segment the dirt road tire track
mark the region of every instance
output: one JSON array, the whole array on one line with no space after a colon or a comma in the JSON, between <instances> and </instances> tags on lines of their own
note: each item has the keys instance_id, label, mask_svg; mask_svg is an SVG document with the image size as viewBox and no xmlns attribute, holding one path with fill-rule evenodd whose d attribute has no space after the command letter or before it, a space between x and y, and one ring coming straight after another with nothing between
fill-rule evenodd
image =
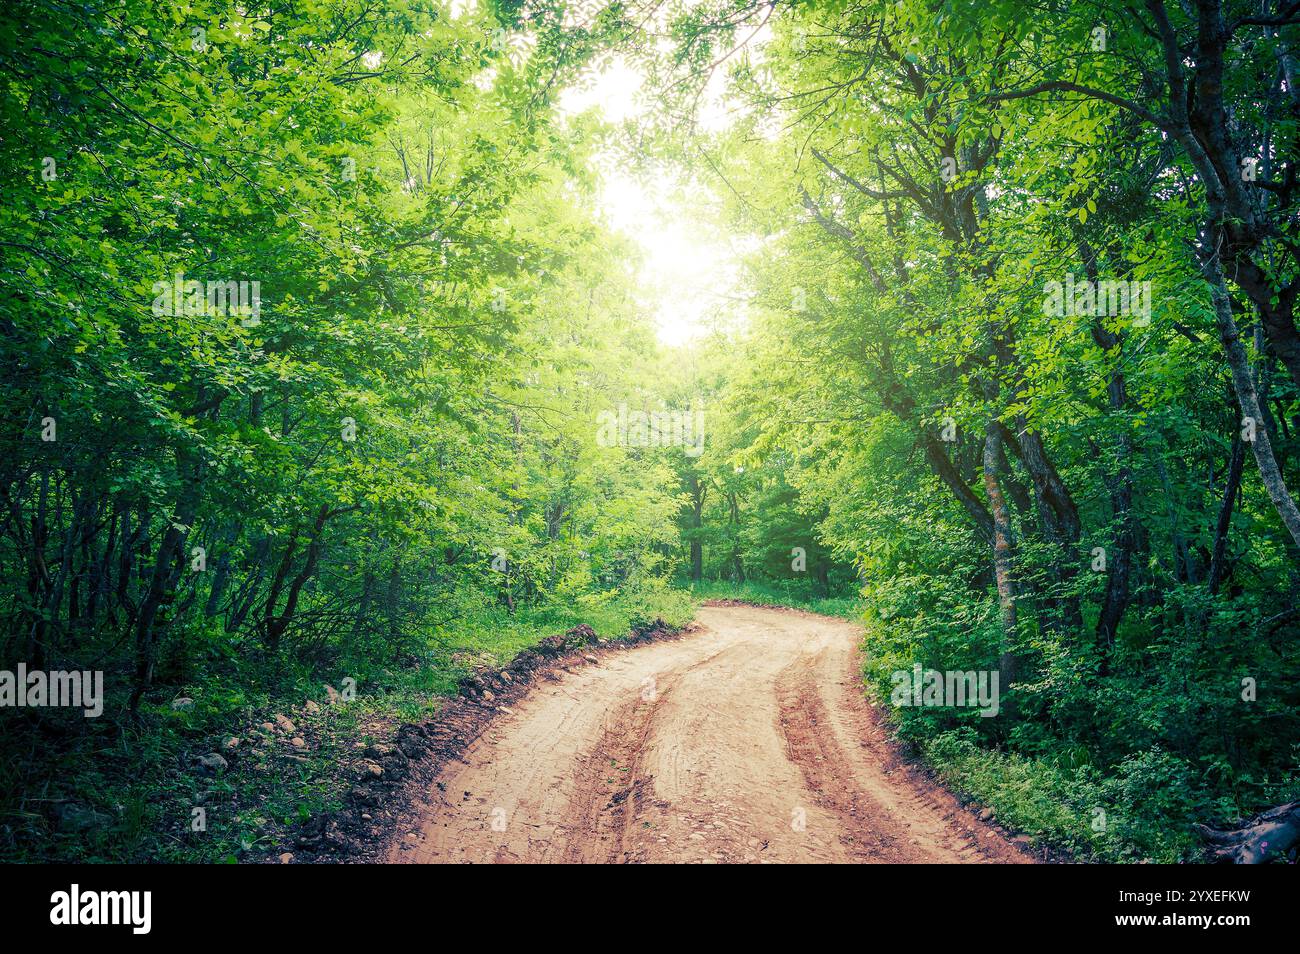
<instances>
[{"instance_id":1,"label":"dirt road tire track","mask_svg":"<svg viewBox=\"0 0 1300 954\"><path fill-rule=\"evenodd\" d=\"M847 623L797 611L741 606L705 606L695 632L683 638L603 655L600 664L562 672L542 682L487 728L458 761L444 767L417 815L399 829L385 856L392 862L849 862L868 863L1033 861L999 830L974 818L953 796L899 757L860 688L857 628Z\"/></svg>"}]
</instances>

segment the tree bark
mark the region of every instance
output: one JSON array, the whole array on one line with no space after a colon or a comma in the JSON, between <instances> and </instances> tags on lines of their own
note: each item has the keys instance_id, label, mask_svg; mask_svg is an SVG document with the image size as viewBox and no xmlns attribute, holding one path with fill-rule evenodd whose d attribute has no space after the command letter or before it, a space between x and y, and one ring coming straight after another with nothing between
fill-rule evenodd
<instances>
[{"instance_id":1,"label":"tree bark","mask_svg":"<svg viewBox=\"0 0 1300 954\"><path fill-rule=\"evenodd\" d=\"M149 586L139 608L135 625L136 659L135 683L129 705L131 714L136 713L143 694L151 684L156 656L157 635L155 628L158 611L174 585L176 577L176 559L197 513L198 496L199 464L183 452L178 452L178 469L181 474L181 485L174 514L166 516L167 524L157 549Z\"/></svg>"},{"instance_id":2,"label":"tree bark","mask_svg":"<svg viewBox=\"0 0 1300 954\"><path fill-rule=\"evenodd\" d=\"M690 541L691 577L694 582L700 582L703 577L702 541L698 538L703 526L703 510L705 494L705 490L697 474L692 472L688 477L688 486L691 497L692 515L692 528L694 532Z\"/></svg>"},{"instance_id":3,"label":"tree bark","mask_svg":"<svg viewBox=\"0 0 1300 954\"><path fill-rule=\"evenodd\" d=\"M1238 431L1233 438L1227 475L1220 509L1216 526L1211 562L1206 583L1211 594L1217 593L1225 575L1227 541L1235 500L1239 492L1244 466L1244 443Z\"/></svg>"},{"instance_id":4,"label":"tree bark","mask_svg":"<svg viewBox=\"0 0 1300 954\"><path fill-rule=\"evenodd\" d=\"M991 421L986 430L983 455L983 472L985 489L993 522L992 559L998 598L1002 633L999 657L1000 687L1005 690L1012 685L1016 677L1015 637L1017 623L1016 598L1013 575L1011 531L1011 517L1000 485L998 465L1001 439L999 427Z\"/></svg>"},{"instance_id":5,"label":"tree bark","mask_svg":"<svg viewBox=\"0 0 1300 954\"><path fill-rule=\"evenodd\" d=\"M1209 851L1211 861L1224 864L1261 864L1271 855L1285 857L1293 852L1300 841L1300 801L1294 801L1265 811L1244 822L1235 829L1218 830L1202 825L1194 826L1211 847Z\"/></svg>"},{"instance_id":6,"label":"tree bark","mask_svg":"<svg viewBox=\"0 0 1300 954\"><path fill-rule=\"evenodd\" d=\"M1286 485L1275 456L1263 413L1260 406L1248 358L1233 315L1228 291L1217 258L1212 258L1205 263L1204 271L1210 283L1210 291L1220 338L1230 371L1234 389L1244 421L1253 421L1255 439L1250 443L1265 487L1278 513L1296 545L1300 548L1300 512Z\"/></svg>"}]
</instances>

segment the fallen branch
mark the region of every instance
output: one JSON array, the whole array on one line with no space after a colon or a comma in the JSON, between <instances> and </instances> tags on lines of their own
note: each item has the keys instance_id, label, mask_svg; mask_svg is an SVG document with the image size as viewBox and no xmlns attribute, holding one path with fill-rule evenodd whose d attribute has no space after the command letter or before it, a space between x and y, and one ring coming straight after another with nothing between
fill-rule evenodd
<instances>
[{"instance_id":1,"label":"fallen branch","mask_svg":"<svg viewBox=\"0 0 1300 954\"><path fill-rule=\"evenodd\" d=\"M1261 864L1272 855L1286 855L1294 850L1300 840L1300 801L1294 801L1267 810L1242 823L1234 829L1220 830L1201 825L1193 826L1210 845L1209 861L1222 864Z\"/></svg>"}]
</instances>

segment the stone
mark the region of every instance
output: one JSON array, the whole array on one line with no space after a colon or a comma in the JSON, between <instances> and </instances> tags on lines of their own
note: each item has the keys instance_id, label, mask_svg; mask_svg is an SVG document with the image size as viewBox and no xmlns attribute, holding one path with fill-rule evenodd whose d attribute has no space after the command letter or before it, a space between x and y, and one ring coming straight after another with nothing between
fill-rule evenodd
<instances>
[{"instance_id":1,"label":"stone","mask_svg":"<svg viewBox=\"0 0 1300 954\"><path fill-rule=\"evenodd\" d=\"M379 794L361 785L357 785L352 788L349 796L354 803L370 807L377 807L380 802Z\"/></svg>"},{"instance_id":2,"label":"stone","mask_svg":"<svg viewBox=\"0 0 1300 954\"><path fill-rule=\"evenodd\" d=\"M226 759L217 752L211 752L198 758L198 764L206 771L212 774L220 774L228 768L228 763Z\"/></svg>"},{"instance_id":3,"label":"stone","mask_svg":"<svg viewBox=\"0 0 1300 954\"><path fill-rule=\"evenodd\" d=\"M171 706L173 710L182 711L192 709L195 701L189 697L179 697L172 701Z\"/></svg>"},{"instance_id":4,"label":"stone","mask_svg":"<svg viewBox=\"0 0 1300 954\"><path fill-rule=\"evenodd\" d=\"M86 806L75 803L65 803L59 807L58 812L59 830L70 832L86 832L106 825L112 820L109 816Z\"/></svg>"},{"instance_id":5,"label":"stone","mask_svg":"<svg viewBox=\"0 0 1300 954\"><path fill-rule=\"evenodd\" d=\"M282 730L288 733L292 734L296 733L296 726L292 721L282 714L275 715L275 724Z\"/></svg>"}]
</instances>

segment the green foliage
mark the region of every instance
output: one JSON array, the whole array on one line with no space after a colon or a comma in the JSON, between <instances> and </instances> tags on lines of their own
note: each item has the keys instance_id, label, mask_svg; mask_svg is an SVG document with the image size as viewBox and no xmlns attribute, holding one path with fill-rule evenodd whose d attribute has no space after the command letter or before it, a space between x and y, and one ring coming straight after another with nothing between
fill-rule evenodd
<instances>
[{"instance_id":1,"label":"green foliage","mask_svg":"<svg viewBox=\"0 0 1300 954\"><path fill-rule=\"evenodd\" d=\"M1268 61L1295 43L1296 23L1262 31L1243 25L1251 4L1224 2L1219 33L1176 4L1151 7L900 2L811 2L771 12L720 0L681 13L673 54L648 53L675 109L719 85L734 123L706 136L671 108L657 122L714 187L735 232L749 236L747 329L705 346L699 365L726 369L708 377L722 454L683 476L688 499L708 488L703 507L682 517L686 541L703 541L699 576L807 597L788 556L800 544L830 567L828 594L861 594L868 690L888 703L895 673L922 668L1000 673L1004 706L996 719L960 707L894 707L897 727L958 785L1015 825L1083 858L1179 860L1198 856L1192 821L1234 821L1292 796L1297 769L1297 616L1291 604L1300 582L1293 492L1300 486L1300 336L1293 331L1300 267L1293 238L1296 196L1278 184L1295 170L1294 97ZM1065 285L1124 282L1103 307L1067 306ZM772 36L757 57L741 41L763 23ZM1236 330L1212 304L1220 280ZM1250 423L1267 429L1270 447L1243 434ZM1110 819L1103 833L1090 828L1094 807ZM1165 33L1151 22L1158 8L1170 18ZM700 68L733 48L718 72ZM1241 171L1254 163L1271 181Z\"/></svg>"},{"instance_id":2,"label":"green foliage","mask_svg":"<svg viewBox=\"0 0 1300 954\"><path fill-rule=\"evenodd\" d=\"M593 117L561 117L551 99L621 27L615 14L570 29L561 4L453 13L446 3L326 0L255 10L217 2L172 6L140 1L70 7L24 0L0 14L0 154L11 173L0 185L0 369L5 383L0 399L0 569L0 667L104 670L108 700L103 722L6 719L0 851L31 857L229 857L257 848L256 823L244 817L204 848L185 836L194 757L252 714L317 694L321 683L353 678L376 715L415 717L463 671L459 652L507 656L552 628L586 621L619 633L633 620L685 613L683 598L667 590L678 503L667 450L598 446L596 414L621 403L653 404L657 343L627 266L636 252L595 215L591 157L603 134ZM338 794L310 764L279 795L286 813L317 810ZM96 805L95 838L59 828L58 805ZM177 712L170 700L188 693L194 708ZM337 725L333 744L344 745L353 726Z\"/></svg>"},{"instance_id":3,"label":"green foliage","mask_svg":"<svg viewBox=\"0 0 1300 954\"><path fill-rule=\"evenodd\" d=\"M585 621L611 633L660 615L681 623L701 597L724 596L796 605L866 621L866 685L886 700L895 674L918 666L1006 675L1001 716L941 707L898 708L897 727L952 781L1012 824L1084 858L1193 858L1191 820L1228 821L1295 795L1300 702L1296 486L1300 486L1300 293L1294 93L1280 80L1300 26L1247 24L1259 5L1227 0L1221 31L1168 4L1163 27L1129 5L820 1L775 7L721 0L664 7L651 37L634 9L503 0L461 11L444 2L327 0L253 9L212 0L183 4L16 1L0 12L0 376L0 666L105 671L106 718L0 712L0 852L25 858L236 859L263 846L266 830L334 804L340 791L323 767L373 721L419 718L476 662L501 662L542 634ZM678 349L660 348L635 272L636 248L599 216L595 167L618 137L595 117L561 115L554 94L616 52L643 66L658 108L622 141L638 156L677 164L738 240L747 294L728 329ZM204 843L184 833L200 785L192 763L224 733L346 677L357 680L361 699L280 787L247 772L212 783L233 811ZM695 407L705 412L705 454L597 440L601 412ZM1100 310L1064 307L1065 282L1123 282L1130 297ZM729 124L703 129L695 107L721 89Z\"/></svg>"}]
</instances>

